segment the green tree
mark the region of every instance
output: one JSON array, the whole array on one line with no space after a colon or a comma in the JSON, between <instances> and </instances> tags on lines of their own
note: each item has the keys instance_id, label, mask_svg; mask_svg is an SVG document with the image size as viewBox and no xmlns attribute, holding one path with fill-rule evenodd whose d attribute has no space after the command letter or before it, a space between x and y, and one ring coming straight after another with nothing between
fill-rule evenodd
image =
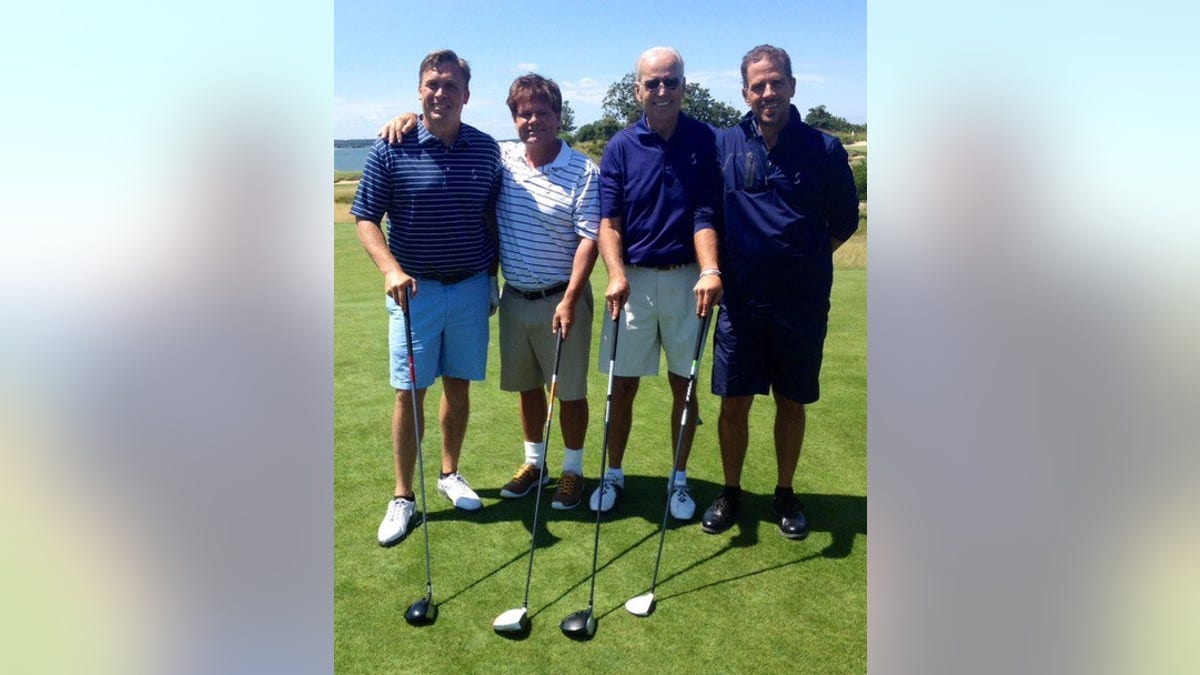
<instances>
[{"instance_id":1,"label":"green tree","mask_svg":"<svg viewBox=\"0 0 1200 675\"><path fill-rule=\"evenodd\" d=\"M635 77L634 72L627 72L621 80L610 85L602 102L602 110L605 117L609 117L618 121L624 126L631 124L641 117L642 108L635 98L633 86Z\"/></svg>"},{"instance_id":2,"label":"green tree","mask_svg":"<svg viewBox=\"0 0 1200 675\"><path fill-rule=\"evenodd\" d=\"M560 126L560 135L569 136L576 128L575 123L574 112L568 101L564 100L562 104Z\"/></svg>"},{"instance_id":3,"label":"green tree","mask_svg":"<svg viewBox=\"0 0 1200 675\"><path fill-rule=\"evenodd\" d=\"M741 115L736 108L722 101L716 100L708 89L694 82L688 82L681 109L690 116L719 128L731 126L737 123ZM643 110L634 93L635 73L629 72L609 87L602 104L604 115L620 121L626 126L635 122L642 116Z\"/></svg>"},{"instance_id":4,"label":"green tree","mask_svg":"<svg viewBox=\"0 0 1200 675\"><path fill-rule=\"evenodd\" d=\"M861 132L866 132L866 125L857 125L849 123L845 118L833 115L827 111L826 106L822 104L809 109L803 121L809 125L830 132L840 133Z\"/></svg>"},{"instance_id":5,"label":"green tree","mask_svg":"<svg viewBox=\"0 0 1200 675\"><path fill-rule=\"evenodd\" d=\"M604 141L608 140L624 127L620 121L611 117L606 116L596 121L583 125L574 136L573 139L580 142L597 140Z\"/></svg>"},{"instance_id":6,"label":"green tree","mask_svg":"<svg viewBox=\"0 0 1200 675\"><path fill-rule=\"evenodd\" d=\"M725 128L737 124L741 117L740 112L731 105L713 98L709 90L695 83L689 82L686 86L686 95L683 101L682 110L690 116L698 120L712 125L718 128Z\"/></svg>"}]
</instances>

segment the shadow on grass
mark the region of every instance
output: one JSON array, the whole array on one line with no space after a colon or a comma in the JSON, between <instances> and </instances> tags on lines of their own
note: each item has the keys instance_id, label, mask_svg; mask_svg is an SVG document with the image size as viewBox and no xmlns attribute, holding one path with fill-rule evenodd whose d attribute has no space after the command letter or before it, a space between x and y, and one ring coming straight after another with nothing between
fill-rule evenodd
<instances>
[{"instance_id":1,"label":"shadow on grass","mask_svg":"<svg viewBox=\"0 0 1200 675\"><path fill-rule=\"evenodd\" d=\"M866 498L862 496L807 494L797 495L803 505L811 532L829 532L831 536L830 544L820 551L803 556L797 559L710 582L695 588L663 596L655 595L655 603L820 558L846 558L851 554L856 535L866 533ZM656 587L712 561L732 550L758 544L759 524L765 522L772 531L778 528L772 509L773 495L743 493L741 514L735 527L736 531L724 547L687 565L668 575L657 580ZM603 612L597 617L603 617L623 607L623 603ZM698 504L698 513L702 507Z\"/></svg>"},{"instance_id":2,"label":"shadow on grass","mask_svg":"<svg viewBox=\"0 0 1200 675\"><path fill-rule=\"evenodd\" d=\"M798 497L804 506L811 532L829 532L831 541L823 550L791 561L717 580L692 589L655 598L659 601L669 599L820 558L845 558L851 554L856 536L866 533L866 498L861 496L800 493ZM601 527L607 522L640 518L653 526L639 540L597 566L596 575L644 543L658 538L666 501L666 479L658 477L625 475L625 489L616 507L602 516ZM743 496L741 515L726 546L658 579L656 587L714 560L734 549L750 547L758 543L760 524L765 522L771 531L778 529L771 509L772 495L745 492ZM522 521L527 532L532 532L533 500L531 496L519 499L503 499L476 512L451 509L431 513L429 521L460 520L483 524L499 522ZM546 528L546 522L568 520L594 523L596 515L583 504L569 512L549 509L550 496L543 493L536 548L541 550L562 540ZM693 527L696 536L729 536L702 534L697 523L705 508L719 493L723 486L707 481L691 480L692 492L697 504L697 518L683 522L668 518L667 531ZM446 604L528 555L526 547L507 561L441 601ZM590 573L530 614L531 619L592 580ZM479 490L482 499L498 499L500 490ZM622 604L595 615L600 619L621 608ZM590 484L585 491L585 500L595 486ZM544 489L552 493L552 483ZM663 554L666 558L671 551L665 549Z\"/></svg>"}]
</instances>

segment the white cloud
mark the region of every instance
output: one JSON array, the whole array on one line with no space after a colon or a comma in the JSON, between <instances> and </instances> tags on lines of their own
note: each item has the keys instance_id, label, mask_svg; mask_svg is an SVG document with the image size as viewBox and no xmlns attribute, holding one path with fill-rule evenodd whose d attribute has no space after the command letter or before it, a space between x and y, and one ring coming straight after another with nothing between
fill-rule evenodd
<instances>
[{"instance_id":1,"label":"white cloud","mask_svg":"<svg viewBox=\"0 0 1200 675\"><path fill-rule=\"evenodd\" d=\"M602 102L609 86L589 77L584 77L576 81L562 81L560 85L564 99L576 103L587 103L598 104Z\"/></svg>"},{"instance_id":2,"label":"white cloud","mask_svg":"<svg viewBox=\"0 0 1200 675\"><path fill-rule=\"evenodd\" d=\"M520 62L516 64L514 69L518 72L536 72L537 68L538 67L536 63L528 62Z\"/></svg>"}]
</instances>

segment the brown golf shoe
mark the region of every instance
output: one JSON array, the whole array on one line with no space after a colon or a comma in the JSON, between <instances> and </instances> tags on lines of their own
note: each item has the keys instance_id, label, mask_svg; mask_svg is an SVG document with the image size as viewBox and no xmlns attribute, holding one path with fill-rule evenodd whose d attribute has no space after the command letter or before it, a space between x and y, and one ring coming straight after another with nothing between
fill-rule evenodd
<instances>
[{"instance_id":1,"label":"brown golf shoe","mask_svg":"<svg viewBox=\"0 0 1200 675\"><path fill-rule=\"evenodd\" d=\"M555 510L566 510L575 508L582 500L584 489L584 481L582 475L572 472L563 472L559 478L557 488L554 494L551 505Z\"/></svg>"},{"instance_id":2,"label":"brown golf shoe","mask_svg":"<svg viewBox=\"0 0 1200 675\"><path fill-rule=\"evenodd\" d=\"M534 464L525 463L520 466L510 481L501 488L500 495L505 498L517 498L527 496L538 482L539 470ZM543 470L541 483L544 485L549 482L549 477Z\"/></svg>"}]
</instances>

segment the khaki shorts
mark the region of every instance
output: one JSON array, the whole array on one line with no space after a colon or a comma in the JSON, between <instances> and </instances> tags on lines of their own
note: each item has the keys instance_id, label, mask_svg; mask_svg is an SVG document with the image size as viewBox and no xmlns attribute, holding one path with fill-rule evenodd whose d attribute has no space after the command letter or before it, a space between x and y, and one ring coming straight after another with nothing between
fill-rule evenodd
<instances>
[{"instance_id":1,"label":"khaki shorts","mask_svg":"<svg viewBox=\"0 0 1200 675\"><path fill-rule=\"evenodd\" d=\"M689 264L675 269L663 270L626 265L625 272L630 288L630 295L623 311L617 350L615 375L625 377L655 376L659 373L660 349L666 352L668 371L684 377L690 373L696 338L700 325L696 312L695 286L699 277L698 264ZM612 321L605 311L599 355L599 371L607 375L611 356Z\"/></svg>"},{"instance_id":2,"label":"khaki shorts","mask_svg":"<svg viewBox=\"0 0 1200 675\"><path fill-rule=\"evenodd\" d=\"M543 299L532 300L524 298L506 288L501 298L499 313L501 376L500 387L503 391L520 392L549 386L553 371L556 341L552 326L553 313L564 295L560 292ZM558 377L558 399L573 402L587 397L587 372L592 336L593 308L594 302L590 285L585 285L576 307L575 320L563 345Z\"/></svg>"}]
</instances>

